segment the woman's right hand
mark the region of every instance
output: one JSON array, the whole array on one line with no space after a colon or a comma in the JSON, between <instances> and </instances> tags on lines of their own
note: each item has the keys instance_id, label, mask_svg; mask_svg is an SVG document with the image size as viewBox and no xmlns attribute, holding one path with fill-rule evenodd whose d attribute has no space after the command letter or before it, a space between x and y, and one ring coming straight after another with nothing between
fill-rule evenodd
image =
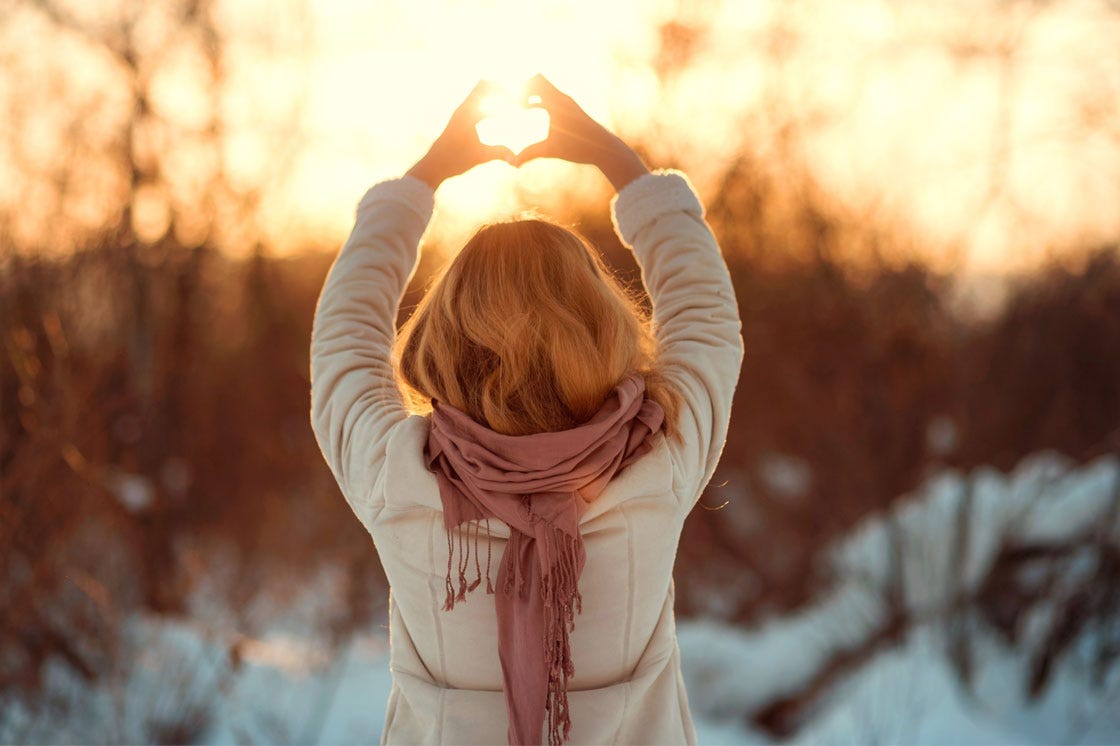
<instances>
[{"instance_id":1,"label":"woman's right hand","mask_svg":"<svg viewBox=\"0 0 1120 746\"><path fill-rule=\"evenodd\" d=\"M571 98L556 88L543 75L537 74L528 83L525 95L539 97L540 102L529 104L546 109L550 119L550 130L546 139L527 147L516 156L514 162L518 166L533 159L545 157L559 158L574 163L595 165L608 179L617 191L648 171L638 155L619 138L593 119Z\"/></svg>"}]
</instances>

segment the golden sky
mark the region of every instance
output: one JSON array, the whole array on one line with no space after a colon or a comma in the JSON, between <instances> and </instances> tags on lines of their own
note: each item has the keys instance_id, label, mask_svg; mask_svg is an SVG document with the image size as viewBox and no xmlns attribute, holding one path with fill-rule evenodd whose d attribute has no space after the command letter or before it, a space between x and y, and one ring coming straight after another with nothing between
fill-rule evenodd
<instances>
[{"instance_id":1,"label":"golden sky","mask_svg":"<svg viewBox=\"0 0 1120 746\"><path fill-rule=\"evenodd\" d=\"M221 0L214 10L229 43L222 111L228 126L222 161L236 183L264 185L254 226L278 252L339 244L348 230L356 201L373 181L398 175L423 153L461 97L482 77L512 78L542 71L622 136L645 145L654 167L672 157L684 167L709 201L728 159L745 149L780 173L791 148L815 179L855 217L900 226L935 258L952 257L973 270L1020 268L1051 252L1120 237L1120 12L1103 0L1069 0L1048 4L986 0L754 0L747 2L551 2L415 0L404 2L333 0L300 4L261 0ZM94 127L115 127L113 64L32 11L24 9L0 25L0 101L21 115L0 120L0 203L17 237L38 237L63 215L93 225L106 195L121 187L100 162ZM488 165L441 188L434 230L452 242L481 222L539 204L547 211L582 201L602 205L609 195L604 181L589 168L542 163L516 171L501 164ZM176 132L198 126L207 84L196 55L172 52L155 75L153 102L170 125L145 144L167 161L170 186L145 190L136 200L143 231L156 235L174 208L189 235L190 211L173 207L196 199L201 188L192 175L210 161ZM668 21L703 29L686 52L687 66L676 75L657 76L660 29ZM50 166L75 170L66 210L49 207L49 182L35 175ZM129 3L66 6L87 27L99 31ZM56 143L76 110L84 113L76 143L89 143L87 156L65 159ZM146 3L143 19L153 40L170 39L156 3ZM60 78L74 100L58 111L50 103L66 97L35 79ZM279 161L278 145L292 144L282 175L268 169ZM237 252L245 234L230 234L224 247ZM291 120L292 137L274 131L274 124Z\"/></svg>"}]
</instances>

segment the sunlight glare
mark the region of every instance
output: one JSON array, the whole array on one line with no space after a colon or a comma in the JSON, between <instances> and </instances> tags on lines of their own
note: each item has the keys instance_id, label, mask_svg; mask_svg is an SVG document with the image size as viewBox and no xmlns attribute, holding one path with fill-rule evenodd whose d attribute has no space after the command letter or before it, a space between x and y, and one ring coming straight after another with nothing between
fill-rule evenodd
<instances>
[{"instance_id":1,"label":"sunlight glare","mask_svg":"<svg viewBox=\"0 0 1120 746\"><path fill-rule=\"evenodd\" d=\"M484 116L475 126L479 141L486 145L504 145L516 154L531 145L547 138L550 127L550 116L544 108L531 104L540 102L539 96L525 98L526 81L521 80L514 82L498 81L498 90L484 99L479 105L480 111Z\"/></svg>"},{"instance_id":2,"label":"sunlight glare","mask_svg":"<svg viewBox=\"0 0 1120 746\"><path fill-rule=\"evenodd\" d=\"M1048 248L1114 241L1120 226L1116 106L1120 61L1111 51L1120 29L1120 15L1103 4L1064 2L1033 10L995 0L981 0L969 14L949 13L935 0L908 3L880 0L732 3L708 13L673 3L487 0L466 4L435 0L382 4L356 0L311 3L307 48L270 50L240 38L267 0L223 0L220 24L233 42L219 97L212 100L207 66L190 45L170 47L150 73L149 104L165 125L137 127L131 142L134 155L157 166L166 186L133 194L131 214L139 236L151 241L170 227L185 245L213 239L233 254L255 244L212 226L234 219L193 208L219 169L233 188L260 196L253 222L278 254L332 243L352 225L354 201L370 184L404 174L438 137L455 105L482 79L499 84L501 94L481 103L471 123L479 140L518 151L556 132L557 120L526 94L525 81L539 71L623 140L643 146L649 165L678 164L708 199L718 195L730 163L744 154L780 174L792 159L852 218L911 234L932 256L967 257L970 268L999 271L1032 263ZM130 187L114 143L131 105L121 72L32 12L4 38L16 45L11 59L29 61L0 77L0 108L22 113L17 139L0 145L0 173L16 172L26 183L0 182L0 212L7 211L17 244L69 246L69 232L91 230L113 219ZM480 224L509 217L529 207L564 215L602 209L611 190L595 168L542 157L515 168L505 163L485 163L441 185L431 242L457 245ZM695 30L700 41L664 70L662 29L668 21ZM97 31L129 4L114 0L75 15ZM221 149L208 147L205 132L216 100L223 118ZM137 38L160 37L165 14L153 11L157 23ZM54 173L67 174L66 195L54 187ZM70 82L55 97L50 75ZM22 102L50 89L35 107ZM90 110L80 121L65 112Z\"/></svg>"}]
</instances>

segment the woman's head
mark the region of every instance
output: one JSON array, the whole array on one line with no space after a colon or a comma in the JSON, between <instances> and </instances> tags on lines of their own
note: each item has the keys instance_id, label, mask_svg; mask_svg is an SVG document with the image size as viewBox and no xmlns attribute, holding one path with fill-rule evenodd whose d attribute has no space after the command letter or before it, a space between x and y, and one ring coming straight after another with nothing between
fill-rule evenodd
<instances>
[{"instance_id":1,"label":"woman's head","mask_svg":"<svg viewBox=\"0 0 1120 746\"><path fill-rule=\"evenodd\" d=\"M454 406L497 432L514 435L569 429L591 418L625 374L636 369L645 377L648 395L665 409L666 430L673 434L679 401L657 369L657 350L648 319L639 303L617 282L584 238L560 226L537 218L489 225L479 230L439 276L399 333L393 356L397 376L412 411L429 412L432 398Z\"/></svg>"}]
</instances>

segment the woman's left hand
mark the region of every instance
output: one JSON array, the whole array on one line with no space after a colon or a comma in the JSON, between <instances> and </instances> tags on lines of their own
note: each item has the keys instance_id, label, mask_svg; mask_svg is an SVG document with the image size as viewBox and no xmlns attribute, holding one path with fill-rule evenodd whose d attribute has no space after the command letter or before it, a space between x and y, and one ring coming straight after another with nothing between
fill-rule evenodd
<instances>
[{"instance_id":1,"label":"woman's left hand","mask_svg":"<svg viewBox=\"0 0 1120 746\"><path fill-rule=\"evenodd\" d=\"M407 173L426 182L434 191L443 180L462 173L479 164L493 160L502 160L512 164L516 156L508 147L497 145L483 145L478 138L475 126L483 116L478 104L495 89L489 81L480 81L453 113L444 130L431 146L428 151Z\"/></svg>"}]
</instances>

